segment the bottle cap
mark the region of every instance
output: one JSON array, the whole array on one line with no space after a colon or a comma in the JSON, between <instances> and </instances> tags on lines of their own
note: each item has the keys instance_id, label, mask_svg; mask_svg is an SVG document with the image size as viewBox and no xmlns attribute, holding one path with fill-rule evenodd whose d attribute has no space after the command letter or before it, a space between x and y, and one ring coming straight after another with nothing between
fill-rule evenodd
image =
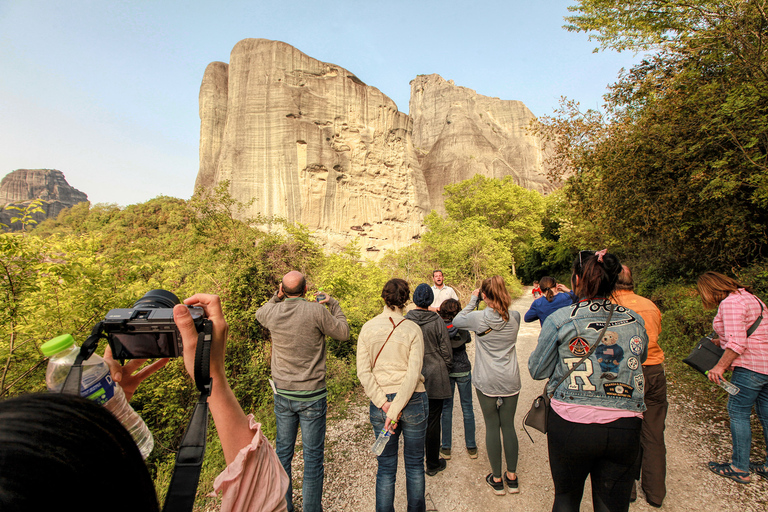
<instances>
[{"instance_id":1,"label":"bottle cap","mask_svg":"<svg viewBox=\"0 0 768 512\"><path fill-rule=\"evenodd\" d=\"M74 345L75 341L71 334L65 334L54 338L45 343L40 347L45 356L52 356Z\"/></svg>"}]
</instances>

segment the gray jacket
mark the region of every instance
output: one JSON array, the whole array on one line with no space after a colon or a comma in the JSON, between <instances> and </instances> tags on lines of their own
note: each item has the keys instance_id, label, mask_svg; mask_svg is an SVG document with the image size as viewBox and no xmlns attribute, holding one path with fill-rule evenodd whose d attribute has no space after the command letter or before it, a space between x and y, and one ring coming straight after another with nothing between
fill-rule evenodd
<instances>
[{"instance_id":1,"label":"gray jacket","mask_svg":"<svg viewBox=\"0 0 768 512\"><path fill-rule=\"evenodd\" d=\"M497 312L490 308L474 312L479 297L473 296L469 303L453 320L453 326L476 332L475 361L472 382L475 387L486 396L497 397L511 396L519 393L521 386L516 350L516 341L520 323L520 315L517 311L509 310L510 320L506 323Z\"/></svg>"},{"instance_id":2,"label":"gray jacket","mask_svg":"<svg viewBox=\"0 0 768 512\"><path fill-rule=\"evenodd\" d=\"M443 320L437 313L425 310L414 309L408 312L405 318L414 321L421 328L424 341L424 363L422 367L422 373L425 378L424 384L429 399L442 399L451 398L449 373L452 367L453 359L450 336Z\"/></svg>"},{"instance_id":3,"label":"gray jacket","mask_svg":"<svg viewBox=\"0 0 768 512\"><path fill-rule=\"evenodd\" d=\"M325 389L326 363L326 335L341 341L349 339L349 326L337 300L330 298L326 306L303 298L287 298L279 301L276 294L256 312L256 320L270 331L272 346L271 368L273 380L277 389L295 391L311 391Z\"/></svg>"}]
</instances>

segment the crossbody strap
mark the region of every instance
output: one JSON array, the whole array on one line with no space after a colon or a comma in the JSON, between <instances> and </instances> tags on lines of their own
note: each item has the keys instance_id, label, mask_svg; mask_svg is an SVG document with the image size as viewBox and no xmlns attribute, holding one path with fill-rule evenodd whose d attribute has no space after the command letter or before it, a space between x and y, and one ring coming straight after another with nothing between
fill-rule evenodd
<instances>
[{"instance_id":1,"label":"crossbody strap","mask_svg":"<svg viewBox=\"0 0 768 512\"><path fill-rule=\"evenodd\" d=\"M758 299L759 304L761 309L760 314L753 324L751 326L747 331L747 337L751 336L760 324L761 324L763 312L763 306L762 302Z\"/></svg>"},{"instance_id":2,"label":"crossbody strap","mask_svg":"<svg viewBox=\"0 0 768 512\"><path fill-rule=\"evenodd\" d=\"M608 317L603 328L599 334L596 341L590 348L586 355L579 360L576 364L572 365L568 372L561 378L557 384L553 389L556 390L570 375L570 374L588 358L592 355L596 348L600 343L609 324L613 314L615 308L615 304L611 303L611 306Z\"/></svg>"},{"instance_id":3,"label":"crossbody strap","mask_svg":"<svg viewBox=\"0 0 768 512\"><path fill-rule=\"evenodd\" d=\"M405 319L402 320L396 324L395 324L393 318L389 317L390 322L392 323L393 327L386 339L384 343L379 350L374 360L372 368L375 367L377 361L384 347L390 338L394 331L399 325L405 321Z\"/></svg>"}]
</instances>

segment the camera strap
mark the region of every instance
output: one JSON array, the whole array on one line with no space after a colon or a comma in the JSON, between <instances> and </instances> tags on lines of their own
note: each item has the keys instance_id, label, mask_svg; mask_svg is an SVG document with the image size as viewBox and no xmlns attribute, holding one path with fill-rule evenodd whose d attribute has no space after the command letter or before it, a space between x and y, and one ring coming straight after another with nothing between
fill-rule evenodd
<instances>
[{"instance_id":1,"label":"camera strap","mask_svg":"<svg viewBox=\"0 0 768 512\"><path fill-rule=\"evenodd\" d=\"M200 392L200 396L196 404L186 431L182 439L176 459L174 470L164 503L163 512L187 512L193 510L202 465L206 447L206 441L209 418L207 401L211 391L210 364L210 356L212 336L212 322L205 320L203 324L203 329L198 335L194 372L196 385Z\"/></svg>"},{"instance_id":2,"label":"camera strap","mask_svg":"<svg viewBox=\"0 0 768 512\"><path fill-rule=\"evenodd\" d=\"M98 345L99 340L103 338L106 339L106 335L103 332L103 323L99 322L93 327L91 335L83 343L77 356L69 372L62 388L61 393L71 395L80 396L82 376L82 363L89 358L95 351Z\"/></svg>"}]
</instances>

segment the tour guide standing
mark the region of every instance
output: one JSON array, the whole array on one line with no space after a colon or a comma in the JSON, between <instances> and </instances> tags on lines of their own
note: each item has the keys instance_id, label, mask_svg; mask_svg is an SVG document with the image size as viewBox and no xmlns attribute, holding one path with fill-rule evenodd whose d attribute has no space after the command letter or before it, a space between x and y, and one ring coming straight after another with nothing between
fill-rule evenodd
<instances>
[{"instance_id":1,"label":"tour guide standing","mask_svg":"<svg viewBox=\"0 0 768 512\"><path fill-rule=\"evenodd\" d=\"M307 301L304 297L307 289L305 277L299 271L291 271L285 275L279 288L273 297L256 312L256 320L270 331L272 343L271 371L274 389L274 408L276 419L276 452L290 480L292 474L291 467L299 425L301 425L304 463L304 471L302 489L304 512L321 511L324 471L324 445L326 429L327 393L325 381L326 371L326 356L325 335L343 341L349 339L349 326L338 302L327 294L319 303ZM285 496L289 511L293 510L291 484Z\"/></svg>"},{"instance_id":2,"label":"tour guide standing","mask_svg":"<svg viewBox=\"0 0 768 512\"><path fill-rule=\"evenodd\" d=\"M648 356L642 367L645 382L644 387L644 398L647 409L644 413L641 430L642 474L641 485L646 497L646 501L653 507L661 507L666 494L665 478L666 474L666 451L664 438L665 422L668 409L666 378L663 365L664 353L657 342L661 331L661 313L657 306L650 300L634 293L634 283L630 269L623 264L613 296L613 301L618 304L634 311L643 318L648 338ZM632 497L636 497L636 491L633 487Z\"/></svg>"},{"instance_id":3,"label":"tour guide standing","mask_svg":"<svg viewBox=\"0 0 768 512\"><path fill-rule=\"evenodd\" d=\"M459 299L454 289L444 284L443 272L439 269L433 270L433 280L434 284L431 288L433 293L433 301L428 308L429 311L438 312L441 304L446 300L450 298L457 300Z\"/></svg>"}]
</instances>

